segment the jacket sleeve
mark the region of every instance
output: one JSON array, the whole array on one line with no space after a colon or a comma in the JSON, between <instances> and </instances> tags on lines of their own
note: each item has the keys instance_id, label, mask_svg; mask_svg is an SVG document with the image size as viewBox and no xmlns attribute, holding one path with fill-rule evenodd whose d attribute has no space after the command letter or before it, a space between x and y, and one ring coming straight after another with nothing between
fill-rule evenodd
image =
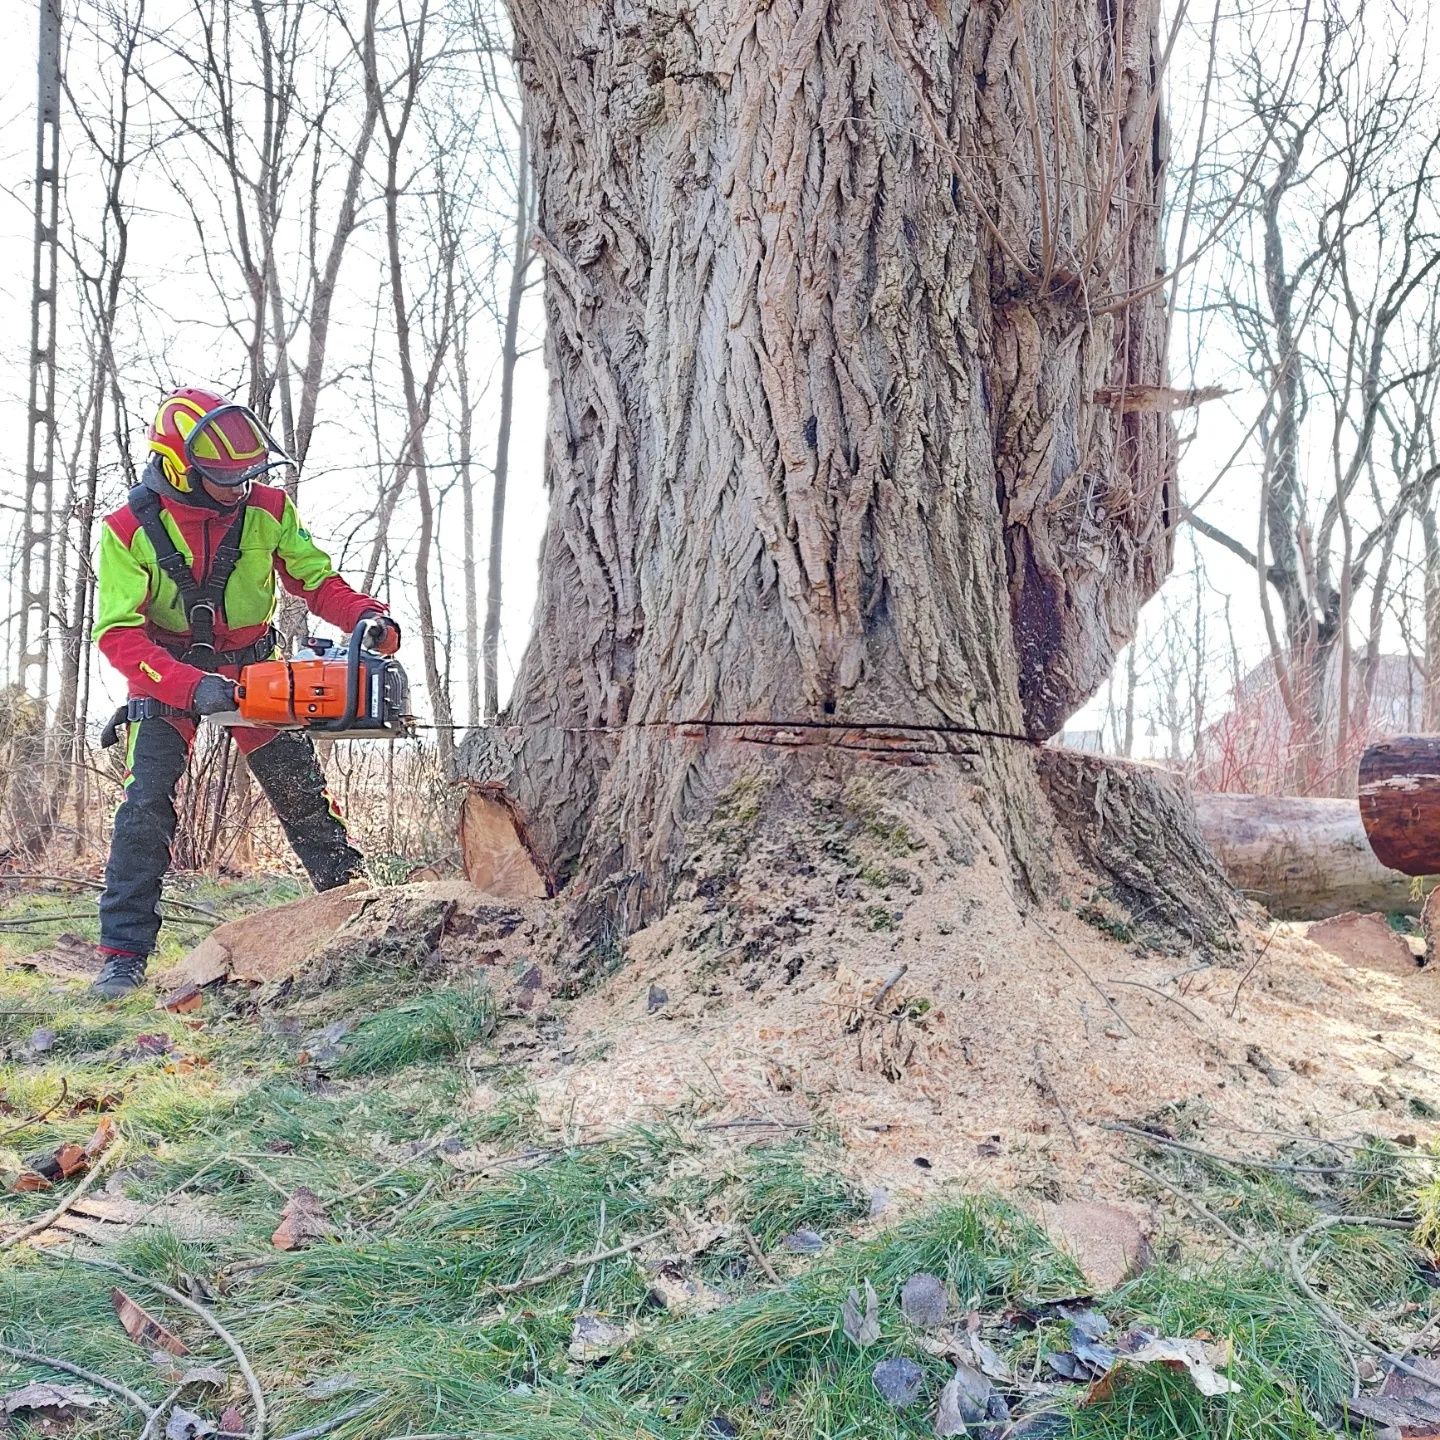
<instances>
[{"instance_id":1,"label":"jacket sleeve","mask_svg":"<svg viewBox=\"0 0 1440 1440\"><path fill-rule=\"evenodd\" d=\"M146 696L177 707L189 708L203 671L183 663L146 636L145 613L149 598L149 573L109 524L101 525L97 574L96 620L92 636L104 656L124 677L131 695Z\"/></svg>"},{"instance_id":2,"label":"jacket sleeve","mask_svg":"<svg viewBox=\"0 0 1440 1440\"><path fill-rule=\"evenodd\" d=\"M302 523L294 505L287 496L283 507L280 539L275 558L276 571L287 591L303 598L309 610L321 620L348 634L361 619L368 615L388 613L388 606L354 589L336 572L328 555L318 547Z\"/></svg>"}]
</instances>

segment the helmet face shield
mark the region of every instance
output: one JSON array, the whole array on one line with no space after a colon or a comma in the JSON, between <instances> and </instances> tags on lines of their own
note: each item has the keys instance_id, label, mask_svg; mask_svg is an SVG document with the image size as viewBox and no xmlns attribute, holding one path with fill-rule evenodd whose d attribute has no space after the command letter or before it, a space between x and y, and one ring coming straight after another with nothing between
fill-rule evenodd
<instances>
[{"instance_id":1,"label":"helmet face shield","mask_svg":"<svg viewBox=\"0 0 1440 1440\"><path fill-rule=\"evenodd\" d=\"M197 420L184 438L184 455L187 466L203 479L218 487L240 490L269 470L293 463L263 421L249 407L227 402L209 410Z\"/></svg>"}]
</instances>

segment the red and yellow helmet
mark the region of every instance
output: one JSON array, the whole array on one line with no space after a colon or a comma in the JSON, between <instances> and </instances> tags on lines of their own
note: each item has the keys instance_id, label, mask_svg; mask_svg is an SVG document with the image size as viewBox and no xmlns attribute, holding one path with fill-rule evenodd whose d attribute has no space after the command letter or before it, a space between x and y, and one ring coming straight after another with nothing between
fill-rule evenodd
<instances>
[{"instance_id":1,"label":"red and yellow helmet","mask_svg":"<svg viewBox=\"0 0 1440 1440\"><path fill-rule=\"evenodd\" d=\"M172 390L162 401L148 434L149 449L157 456L166 483L183 497L197 495L196 476L242 494L251 481L270 469L291 463L263 421L249 408L202 389L189 387Z\"/></svg>"}]
</instances>

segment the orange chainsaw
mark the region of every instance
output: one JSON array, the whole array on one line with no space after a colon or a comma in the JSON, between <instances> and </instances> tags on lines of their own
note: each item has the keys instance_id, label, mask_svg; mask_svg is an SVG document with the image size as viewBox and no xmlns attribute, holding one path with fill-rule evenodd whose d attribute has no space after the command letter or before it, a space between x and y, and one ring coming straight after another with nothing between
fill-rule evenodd
<instances>
[{"instance_id":1,"label":"orange chainsaw","mask_svg":"<svg viewBox=\"0 0 1440 1440\"><path fill-rule=\"evenodd\" d=\"M302 729L324 733L397 738L411 735L415 729L406 674L399 662L365 647L368 619L357 624L344 651L326 640L308 639L294 657L254 662L241 668L236 687L237 707L234 716L216 716L220 722L278 729Z\"/></svg>"}]
</instances>

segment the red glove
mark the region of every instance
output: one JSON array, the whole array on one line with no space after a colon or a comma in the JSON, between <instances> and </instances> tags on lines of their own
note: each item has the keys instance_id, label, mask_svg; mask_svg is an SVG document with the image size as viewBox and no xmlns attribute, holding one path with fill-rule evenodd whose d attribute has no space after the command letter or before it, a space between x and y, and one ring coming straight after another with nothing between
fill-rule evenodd
<instances>
[{"instance_id":1,"label":"red glove","mask_svg":"<svg viewBox=\"0 0 1440 1440\"><path fill-rule=\"evenodd\" d=\"M401 642L401 629L397 622L388 616L380 615L365 617L368 621L367 628L363 637L364 646L372 651L383 656L393 656L398 652Z\"/></svg>"}]
</instances>

